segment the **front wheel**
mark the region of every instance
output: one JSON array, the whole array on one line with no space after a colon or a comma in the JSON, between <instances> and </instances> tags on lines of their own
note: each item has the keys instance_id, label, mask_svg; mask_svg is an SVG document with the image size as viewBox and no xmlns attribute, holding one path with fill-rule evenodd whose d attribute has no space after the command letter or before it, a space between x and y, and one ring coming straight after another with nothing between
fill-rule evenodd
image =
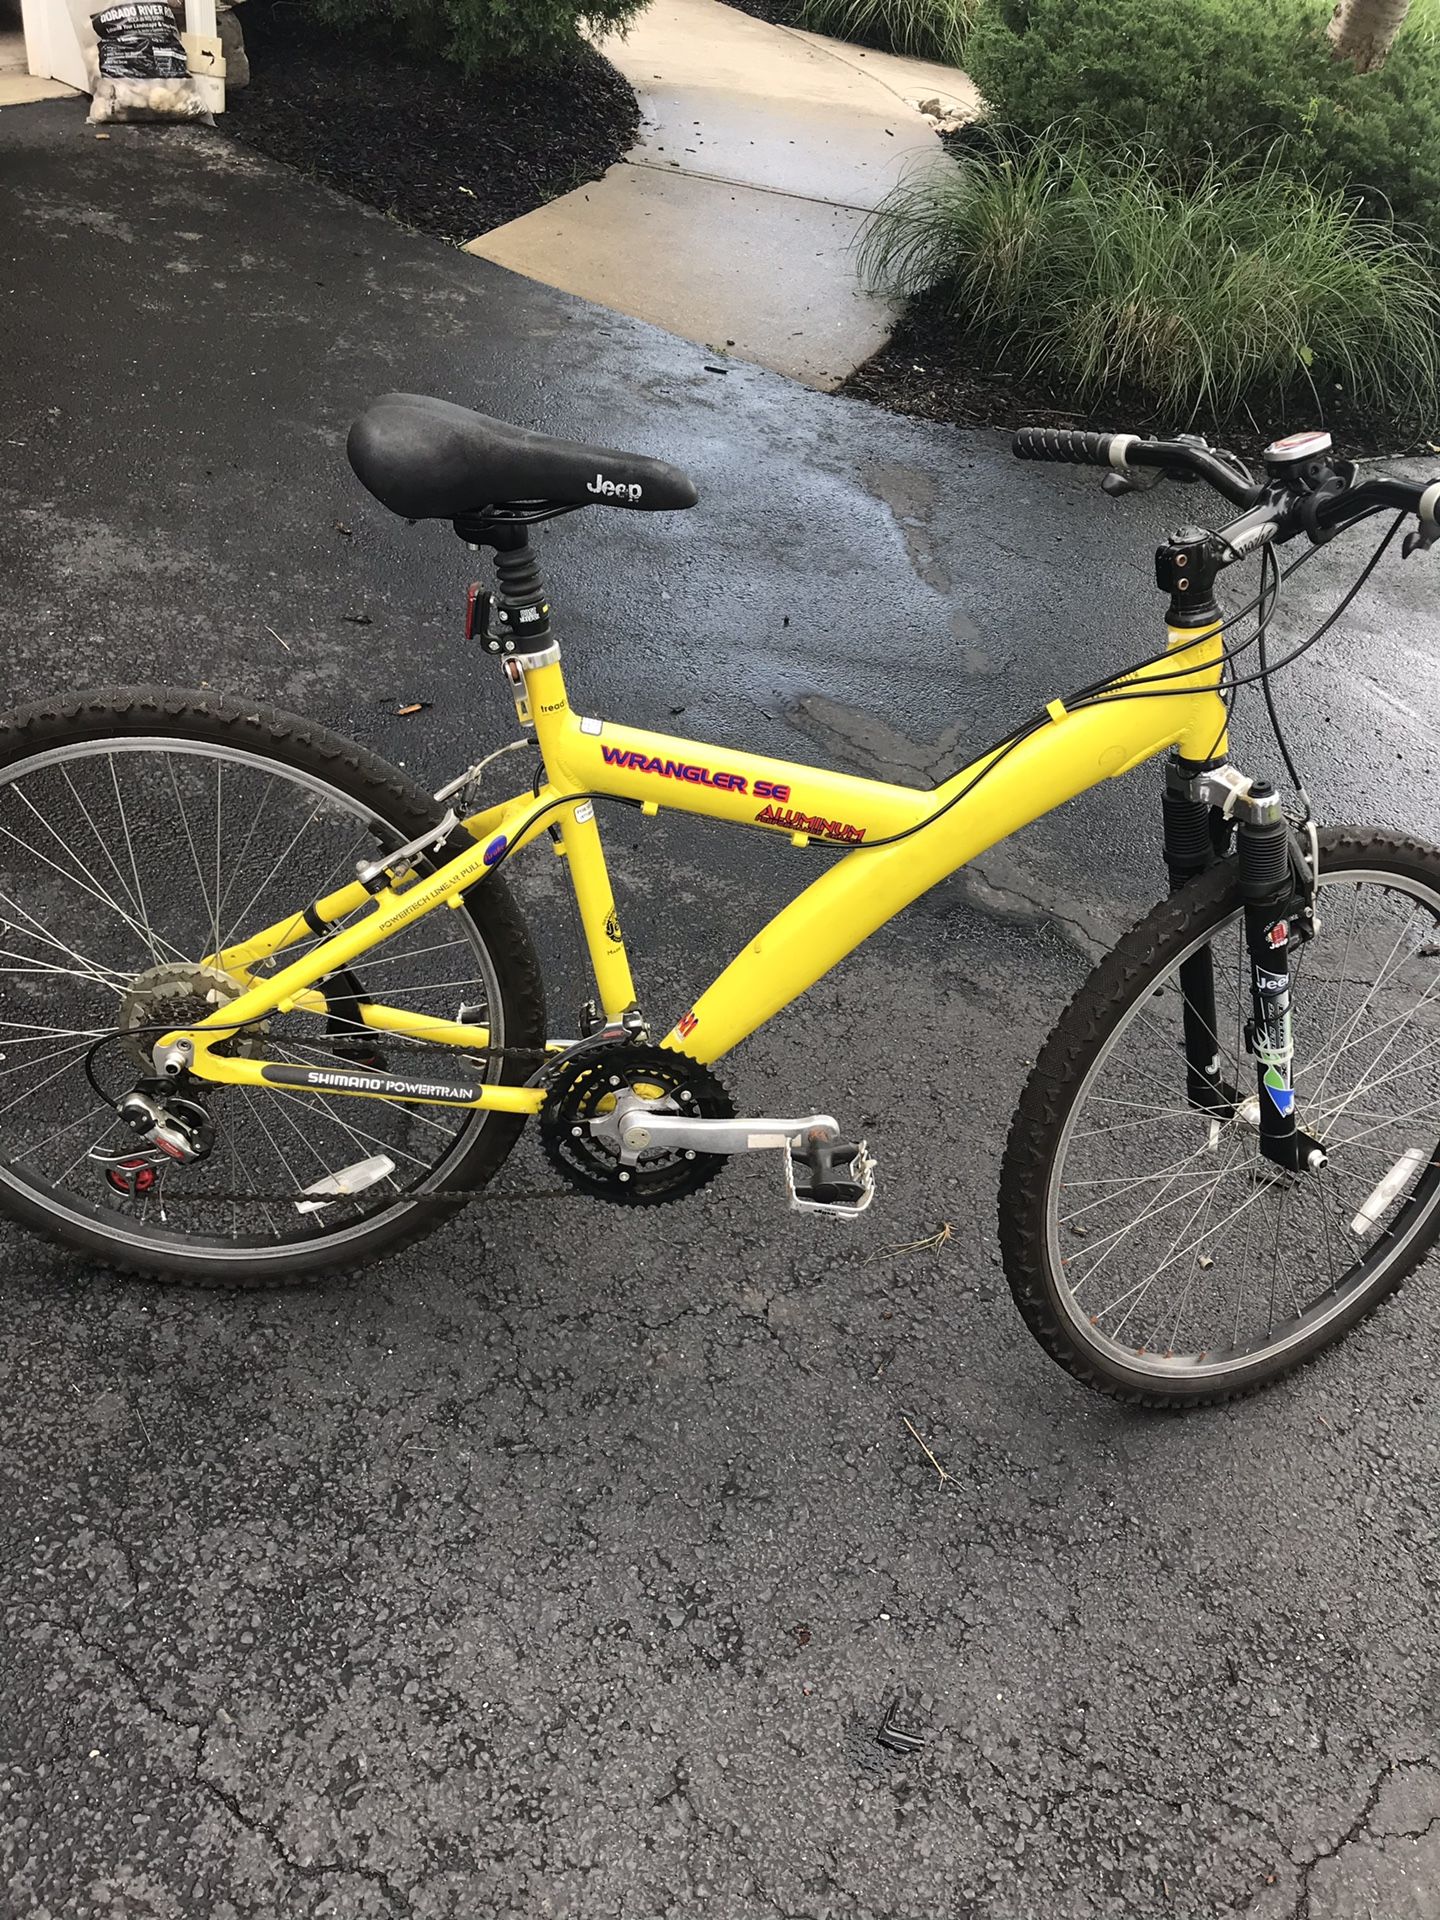
<instances>
[{"instance_id":1,"label":"front wheel","mask_svg":"<svg viewBox=\"0 0 1440 1920\"><path fill-rule=\"evenodd\" d=\"M1001 1242L1010 1288L1031 1330L1054 1359L1085 1383L1136 1405L1179 1406L1217 1402L1262 1386L1332 1344L1394 1290L1430 1249L1440 1228L1440 849L1377 832L1336 828L1321 835L1320 932L1291 955L1297 1124L1323 1144L1328 1161L1319 1173L1287 1174L1259 1153L1258 1103L1244 1097L1223 1121L1187 1104L1181 964L1208 946L1214 966L1217 1042L1224 1077L1245 1096L1255 1092L1255 1061L1246 1048L1250 966L1234 862L1223 862L1151 912L1091 974L1061 1018L1031 1073L1007 1142L1001 1186Z\"/></svg>"},{"instance_id":2,"label":"front wheel","mask_svg":"<svg viewBox=\"0 0 1440 1920\"><path fill-rule=\"evenodd\" d=\"M403 774L351 743L295 717L207 693L141 689L46 703L0 722L0 1210L109 1264L192 1283L262 1284L351 1270L431 1229L448 1215L433 1195L482 1187L503 1161L523 1122L507 1114L195 1083L215 1144L194 1164L136 1171L113 1101L150 1071L154 1038L220 1010L248 984L217 966L213 956L352 879L356 866L434 826L436 805ZM532 1051L544 1044L543 1000L534 952L502 881L492 875L454 910L420 917L357 962L341 986L416 1012L483 1021L497 1051L467 1062L461 1078L526 1078L498 1049ZM455 1078L456 1055L360 1030L340 1011L274 1013L221 1048L303 1067L342 1067L350 1060L410 1077Z\"/></svg>"}]
</instances>

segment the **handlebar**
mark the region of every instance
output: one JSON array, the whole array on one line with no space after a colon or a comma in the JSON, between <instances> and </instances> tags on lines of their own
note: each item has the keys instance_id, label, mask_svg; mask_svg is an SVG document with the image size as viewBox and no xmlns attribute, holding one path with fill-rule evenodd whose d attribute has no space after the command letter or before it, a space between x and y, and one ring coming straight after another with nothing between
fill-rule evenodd
<instances>
[{"instance_id":1,"label":"handlebar","mask_svg":"<svg viewBox=\"0 0 1440 1920\"><path fill-rule=\"evenodd\" d=\"M1152 468L1180 479L1202 479L1244 512L1240 521L1219 533L1236 557L1268 539L1285 540L1303 531L1318 545L1345 528L1388 508L1417 514L1421 526L1407 537L1404 552L1431 545L1440 537L1440 479L1417 483L1379 475L1356 482L1352 464L1337 461L1320 470L1324 478L1317 482L1314 469L1304 479L1278 464L1259 482L1237 458L1209 447L1201 439L1158 440L1127 433L1104 433L1058 428L1023 428L1014 435L1013 450L1016 458L1097 466L1121 477L1115 490L1127 491L1120 483L1137 468Z\"/></svg>"},{"instance_id":2,"label":"handlebar","mask_svg":"<svg viewBox=\"0 0 1440 1920\"><path fill-rule=\"evenodd\" d=\"M1176 477L1203 479L1238 507L1250 507L1263 498L1266 490L1238 463L1199 442L1152 440L1130 433L1098 433L1067 429L1028 428L1017 431L1012 447L1016 458L1102 466L1122 475L1137 466L1155 468Z\"/></svg>"}]
</instances>

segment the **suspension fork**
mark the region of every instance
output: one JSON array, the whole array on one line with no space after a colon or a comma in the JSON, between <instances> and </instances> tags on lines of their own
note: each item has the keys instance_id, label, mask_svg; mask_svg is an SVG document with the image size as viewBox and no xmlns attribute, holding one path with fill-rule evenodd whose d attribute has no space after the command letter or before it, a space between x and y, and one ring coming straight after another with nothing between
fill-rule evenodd
<instances>
[{"instance_id":1,"label":"suspension fork","mask_svg":"<svg viewBox=\"0 0 1440 1920\"><path fill-rule=\"evenodd\" d=\"M1320 1143L1298 1127L1293 1076L1294 1053L1289 952L1302 933L1298 923L1306 908L1291 853L1291 833L1275 789L1258 782L1250 790L1237 834L1239 878L1251 979L1252 1016L1247 1036L1256 1064L1261 1155L1288 1172L1318 1171L1327 1161Z\"/></svg>"},{"instance_id":2,"label":"suspension fork","mask_svg":"<svg viewBox=\"0 0 1440 1920\"><path fill-rule=\"evenodd\" d=\"M1266 783L1249 781L1227 764L1200 766L1175 758L1170 762L1164 804L1166 861L1173 893L1222 856L1228 846L1232 816L1237 819L1236 852L1250 982L1250 1016L1244 1036L1256 1063L1255 1109L1261 1155L1288 1172L1316 1171L1326 1163L1323 1147L1298 1126L1293 1078L1294 1049L1289 952L1308 930L1309 903L1298 884L1290 830L1277 791ZM1220 1121L1235 1119L1247 1105L1240 1091L1222 1078L1212 948L1207 943L1180 966L1188 1101Z\"/></svg>"}]
</instances>

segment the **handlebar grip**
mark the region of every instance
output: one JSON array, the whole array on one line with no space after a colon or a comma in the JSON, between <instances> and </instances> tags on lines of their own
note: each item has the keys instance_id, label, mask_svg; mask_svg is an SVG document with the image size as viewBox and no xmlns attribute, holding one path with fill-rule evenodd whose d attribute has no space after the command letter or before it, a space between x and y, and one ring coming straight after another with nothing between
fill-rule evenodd
<instances>
[{"instance_id":1,"label":"handlebar grip","mask_svg":"<svg viewBox=\"0 0 1440 1920\"><path fill-rule=\"evenodd\" d=\"M1120 436L1114 434L1055 428L1024 428L1016 432L1011 449L1016 458L1110 467L1112 443Z\"/></svg>"}]
</instances>

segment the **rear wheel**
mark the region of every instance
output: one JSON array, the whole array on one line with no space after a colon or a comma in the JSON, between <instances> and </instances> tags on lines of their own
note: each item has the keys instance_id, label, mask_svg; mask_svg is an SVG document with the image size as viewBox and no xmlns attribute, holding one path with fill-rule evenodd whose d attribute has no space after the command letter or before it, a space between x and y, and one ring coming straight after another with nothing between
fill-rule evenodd
<instances>
[{"instance_id":1,"label":"rear wheel","mask_svg":"<svg viewBox=\"0 0 1440 1920\"><path fill-rule=\"evenodd\" d=\"M354 1268L434 1228L448 1211L425 1195L481 1187L501 1164L524 1123L512 1115L193 1083L215 1133L206 1159L132 1177L103 1161L136 1142L107 1102L149 1069L149 1049L161 1031L206 1016L244 989L206 958L352 879L356 863L419 835L436 820L435 803L395 768L301 719L203 693L137 690L33 707L0 725L0 1207L22 1222L108 1262L171 1280L256 1285ZM544 1044L543 998L533 948L502 881L492 875L456 909L422 917L355 964L359 984L377 1000L454 1019L463 1005L488 1028L495 1048L534 1050ZM457 1053L340 1029L344 1019L295 1011L238 1034L222 1048L304 1066L345 1066L349 1047L379 1047L383 1066L411 1077L524 1079L532 1066ZM336 1180L357 1190L306 1200L305 1189Z\"/></svg>"},{"instance_id":2,"label":"rear wheel","mask_svg":"<svg viewBox=\"0 0 1440 1920\"><path fill-rule=\"evenodd\" d=\"M1265 1384L1331 1344L1397 1287L1431 1247L1440 1228L1440 850L1382 834L1338 829L1321 835L1320 933L1291 954L1298 1125L1322 1142L1329 1160L1322 1172L1287 1175L1259 1154L1254 1058L1245 1049L1250 977L1234 864L1227 861L1157 908L1099 965L1065 1012L1034 1066L1008 1140L1001 1186L1001 1236L1008 1281L1027 1323L1049 1353L1083 1382L1140 1405L1176 1406L1222 1400ZM1245 1097L1233 1119L1218 1122L1187 1105L1179 967L1205 946L1213 957L1221 1072Z\"/></svg>"}]
</instances>

